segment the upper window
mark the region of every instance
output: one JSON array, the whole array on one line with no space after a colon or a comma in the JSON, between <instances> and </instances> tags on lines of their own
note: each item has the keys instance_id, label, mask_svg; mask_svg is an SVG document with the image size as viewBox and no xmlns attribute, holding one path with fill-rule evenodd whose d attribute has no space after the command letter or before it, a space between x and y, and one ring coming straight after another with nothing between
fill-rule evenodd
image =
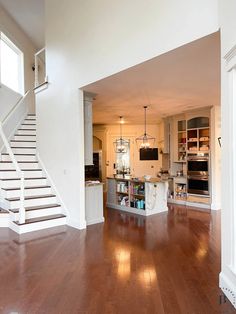
<instances>
[{"instance_id":1,"label":"upper window","mask_svg":"<svg viewBox=\"0 0 236 314\"><path fill-rule=\"evenodd\" d=\"M11 42L9 38L4 34L0 32L0 70L1 68L0 75L0 79L1 83L13 90L19 93L23 94L24 90L23 67L23 55L22 51Z\"/></svg>"}]
</instances>

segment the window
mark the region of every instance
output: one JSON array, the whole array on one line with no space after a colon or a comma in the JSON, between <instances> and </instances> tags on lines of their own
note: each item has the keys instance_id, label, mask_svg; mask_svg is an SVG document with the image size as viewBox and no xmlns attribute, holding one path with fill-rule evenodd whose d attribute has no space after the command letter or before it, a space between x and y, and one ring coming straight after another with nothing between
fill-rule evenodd
<instances>
[{"instance_id":1,"label":"window","mask_svg":"<svg viewBox=\"0 0 236 314\"><path fill-rule=\"evenodd\" d=\"M119 173L130 173L130 142L127 148L127 152L125 153L116 153L116 169L118 172Z\"/></svg>"},{"instance_id":2,"label":"window","mask_svg":"<svg viewBox=\"0 0 236 314\"><path fill-rule=\"evenodd\" d=\"M0 66L1 70L0 75L0 79L1 83L13 90L17 92L22 94L24 93L23 74L23 54L7 37L7 36L0 32Z\"/></svg>"}]
</instances>

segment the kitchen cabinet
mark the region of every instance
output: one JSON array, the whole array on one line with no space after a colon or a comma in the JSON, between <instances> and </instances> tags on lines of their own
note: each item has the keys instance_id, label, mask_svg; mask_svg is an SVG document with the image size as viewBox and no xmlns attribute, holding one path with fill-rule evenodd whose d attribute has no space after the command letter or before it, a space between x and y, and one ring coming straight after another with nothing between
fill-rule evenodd
<instances>
[{"instance_id":1,"label":"kitchen cabinet","mask_svg":"<svg viewBox=\"0 0 236 314\"><path fill-rule=\"evenodd\" d=\"M85 205L86 203L85 210L86 224L89 225L100 223L104 222L103 207L103 184L99 183L93 183L91 184L86 184L85 189Z\"/></svg>"}]
</instances>

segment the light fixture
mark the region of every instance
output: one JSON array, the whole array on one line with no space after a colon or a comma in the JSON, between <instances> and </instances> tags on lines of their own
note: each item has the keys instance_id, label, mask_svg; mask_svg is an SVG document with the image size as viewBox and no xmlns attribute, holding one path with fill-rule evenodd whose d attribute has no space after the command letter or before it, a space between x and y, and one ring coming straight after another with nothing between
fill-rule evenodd
<instances>
[{"instance_id":1,"label":"light fixture","mask_svg":"<svg viewBox=\"0 0 236 314\"><path fill-rule=\"evenodd\" d=\"M124 117L120 116L120 138L116 139L114 143L113 141L114 148L116 153L127 153L129 146L129 142L130 144L129 140L125 140L122 136L122 125L124 122L123 118Z\"/></svg>"},{"instance_id":2,"label":"light fixture","mask_svg":"<svg viewBox=\"0 0 236 314\"><path fill-rule=\"evenodd\" d=\"M147 134L146 129L146 114L147 106L144 106L144 118L145 116L144 125L144 134L141 136L137 138L136 137L136 142L139 148L141 149L145 149L152 148L155 142L155 138Z\"/></svg>"}]
</instances>

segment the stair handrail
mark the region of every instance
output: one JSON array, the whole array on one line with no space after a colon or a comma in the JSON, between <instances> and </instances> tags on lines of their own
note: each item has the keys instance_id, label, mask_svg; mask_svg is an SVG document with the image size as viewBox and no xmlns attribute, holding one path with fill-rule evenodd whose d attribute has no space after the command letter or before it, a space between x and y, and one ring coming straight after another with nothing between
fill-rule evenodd
<instances>
[{"instance_id":1,"label":"stair handrail","mask_svg":"<svg viewBox=\"0 0 236 314\"><path fill-rule=\"evenodd\" d=\"M27 91L17 102L12 108L9 112L0 123L0 134L7 151L16 171L17 174L20 179L20 198L19 219L19 223L21 224L25 223L25 215L24 196L24 185L25 187L24 180L24 173L20 168L18 163L15 157L12 149L5 134L3 130L3 126L15 111L25 99L29 93L31 91Z\"/></svg>"}]
</instances>

